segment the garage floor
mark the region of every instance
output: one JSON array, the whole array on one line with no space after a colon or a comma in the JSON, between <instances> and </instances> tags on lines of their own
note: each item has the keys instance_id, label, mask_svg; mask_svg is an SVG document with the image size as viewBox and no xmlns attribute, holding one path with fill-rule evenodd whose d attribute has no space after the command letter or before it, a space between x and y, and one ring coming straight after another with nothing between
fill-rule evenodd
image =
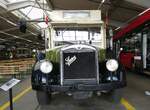
<instances>
[{"instance_id":1,"label":"garage floor","mask_svg":"<svg viewBox=\"0 0 150 110\"><path fill-rule=\"evenodd\" d=\"M150 77L142 75L139 75L131 73L128 72L127 77L128 82L128 86L125 88L124 89L124 93L121 102L117 104L115 103L113 103L104 97L97 97L95 96L91 98L84 101L79 101L72 99L72 97L67 96L63 94L59 94L53 95L53 100L51 104L47 106L39 107L36 98L35 90L33 92L30 86L30 78L27 78L27 79L23 81L15 87L13 88L14 100L14 110L150 110L150 96L146 95L145 92L146 91L150 91ZM8 93L6 92L0 91L0 110L9 110L9 106L8 99L9 101Z\"/></svg>"}]
</instances>

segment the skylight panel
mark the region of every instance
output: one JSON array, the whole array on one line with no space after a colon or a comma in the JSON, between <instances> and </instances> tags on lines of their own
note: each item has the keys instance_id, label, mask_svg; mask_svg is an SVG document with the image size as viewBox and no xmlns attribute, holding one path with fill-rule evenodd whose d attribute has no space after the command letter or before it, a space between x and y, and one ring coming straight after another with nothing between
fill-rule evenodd
<instances>
[{"instance_id":1,"label":"skylight panel","mask_svg":"<svg viewBox=\"0 0 150 110\"><path fill-rule=\"evenodd\" d=\"M26 17L29 17L31 19L36 19L43 18L43 10L38 8L32 7L31 6L23 9L20 9L20 11L24 14L28 16Z\"/></svg>"},{"instance_id":2,"label":"skylight panel","mask_svg":"<svg viewBox=\"0 0 150 110\"><path fill-rule=\"evenodd\" d=\"M10 3L12 3L24 1L26 0L6 0Z\"/></svg>"}]
</instances>

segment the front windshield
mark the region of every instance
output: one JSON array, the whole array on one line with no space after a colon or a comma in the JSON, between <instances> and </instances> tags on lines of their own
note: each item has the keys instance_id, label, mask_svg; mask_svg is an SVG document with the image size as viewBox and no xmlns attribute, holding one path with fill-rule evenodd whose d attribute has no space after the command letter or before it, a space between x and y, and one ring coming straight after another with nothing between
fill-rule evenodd
<instances>
[{"instance_id":1,"label":"front windshield","mask_svg":"<svg viewBox=\"0 0 150 110\"><path fill-rule=\"evenodd\" d=\"M100 28L92 28L88 29L55 29L55 35L54 39L56 43L55 42L55 46L62 45L62 43L65 44L63 43L67 44L71 44L74 43L72 44L80 43L85 44L89 44L89 42L91 42L95 44L96 42L99 43L100 43L101 37L102 36L101 33Z\"/></svg>"}]
</instances>

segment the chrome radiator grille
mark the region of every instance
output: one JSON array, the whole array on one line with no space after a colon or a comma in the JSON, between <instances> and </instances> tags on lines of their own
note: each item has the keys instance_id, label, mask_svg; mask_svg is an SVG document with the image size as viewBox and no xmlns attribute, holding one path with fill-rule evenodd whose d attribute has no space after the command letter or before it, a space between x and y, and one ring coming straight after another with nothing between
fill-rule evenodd
<instances>
[{"instance_id":1,"label":"chrome radiator grille","mask_svg":"<svg viewBox=\"0 0 150 110\"><path fill-rule=\"evenodd\" d=\"M61 76L62 84L67 84L84 83L94 83L94 84L98 82L98 76L99 78L98 71L98 64L96 55L96 51L90 50L92 51L86 51L88 50L84 51L80 50L81 51L73 50L75 51L69 50L71 51L66 50L68 51L63 51L62 54L61 73L62 71Z\"/></svg>"}]
</instances>

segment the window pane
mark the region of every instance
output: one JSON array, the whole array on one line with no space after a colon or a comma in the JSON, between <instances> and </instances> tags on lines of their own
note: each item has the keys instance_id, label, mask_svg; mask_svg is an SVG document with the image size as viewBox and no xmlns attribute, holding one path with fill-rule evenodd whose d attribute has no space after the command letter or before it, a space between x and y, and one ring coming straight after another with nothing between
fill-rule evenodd
<instances>
[{"instance_id":1,"label":"window pane","mask_svg":"<svg viewBox=\"0 0 150 110\"><path fill-rule=\"evenodd\" d=\"M88 40L88 32L86 31L76 31L76 39L79 40Z\"/></svg>"},{"instance_id":2,"label":"window pane","mask_svg":"<svg viewBox=\"0 0 150 110\"><path fill-rule=\"evenodd\" d=\"M76 18L85 18L90 17L90 13L88 12L83 12L79 11L81 12L77 11L73 11L75 12L65 12L63 13L63 17L68 19L73 18L73 19Z\"/></svg>"},{"instance_id":3,"label":"window pane","mask_svg":"<svg viewBox=\"0 0 150 110\"><path fill-rule=\"evenodd\" d=\"M75 31L64 31L63 34L63 39L68 41L71 40L75 40Z\"/></svg>"}]
</instances>

